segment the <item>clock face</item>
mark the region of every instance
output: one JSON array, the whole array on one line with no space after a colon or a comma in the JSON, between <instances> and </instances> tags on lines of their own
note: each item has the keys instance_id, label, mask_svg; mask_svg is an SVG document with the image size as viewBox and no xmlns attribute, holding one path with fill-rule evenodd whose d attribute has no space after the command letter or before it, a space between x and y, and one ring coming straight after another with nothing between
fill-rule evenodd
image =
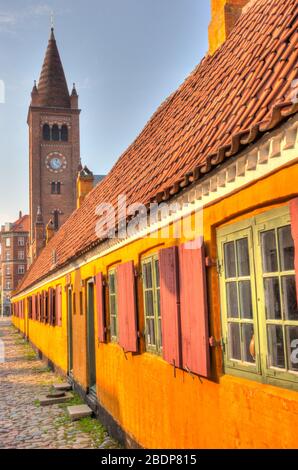
<instances>
[{"instance_id":1,"label":"clock face","mask_svg":"<svg viewBox=\"0 0 298 470\"><path fill-rule=\"evenodd\" d=\"M57 152L54 152L49 154L46 158L46 165L49 171L56 173L61 172L66 168L67 164L66 158L61 154Z\"/></svg>"},{"instance_id":2,"label":"clock face","mask_svg":"<svg viewBox=\"0 0 298 470\"><path fill-rule=\"evenodd\" d=\"M57 157L53 157L50 161L50 165L53 170L59 170L61 168L62 164L60 158Z\"/></svg>"}]
</instances>

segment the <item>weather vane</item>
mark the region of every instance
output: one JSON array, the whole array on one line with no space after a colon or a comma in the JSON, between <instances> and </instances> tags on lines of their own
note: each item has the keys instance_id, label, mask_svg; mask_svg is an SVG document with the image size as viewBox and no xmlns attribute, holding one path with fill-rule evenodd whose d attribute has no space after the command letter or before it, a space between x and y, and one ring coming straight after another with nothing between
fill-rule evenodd
<instances>
[{"instance_id":1,"label":"weather vane","mask_svg":"<svg viewBox=\"0 0 298 470\"><path fill-rule=\"evenodd\" d=\"M54 13L52 10L51 15L51 29L54 29Z\"/></svg>"}]
</instances>

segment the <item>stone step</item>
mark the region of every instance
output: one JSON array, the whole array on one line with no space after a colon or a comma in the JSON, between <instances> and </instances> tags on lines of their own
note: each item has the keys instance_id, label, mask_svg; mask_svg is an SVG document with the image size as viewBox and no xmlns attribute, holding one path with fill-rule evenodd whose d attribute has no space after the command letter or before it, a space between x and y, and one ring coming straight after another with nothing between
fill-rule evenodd
<instances>
[{"instance_id":1,"label":"stone step","mask_svg":"<svg viewBox=\"0 0 298 470\"><path fill-rule=\"evenodd\" d=\"M54 389L57 391L70 391L72 388L72 386L67 382L63 383L58 383L53 385Z\"/></svg>"},{"instance_id":2,"label":"stone step","mask_svg":"<svg viewBox=\"0 0 298 470\"><path fill-rule=\"evenodd\" d=\"M64 396L53 397L55 396L51 397L46 395L39 396L38 399L41 406L48 406L48 405L64 403L73 398L73 395L71 393L67 392L66 392L62 395Z\"/></svg>"},{"instance_id":3,"label":"stone step","mask_svg":"<svg viewBox=\"0 0 298 470\"><path fill-rule=\"evenodd\" d=\"M81 404L83 405L79 405L71 406L67 407L67 411L72 421L75 421L80 419L83 418L91 416L93 412L92 411L90 407L85 404Z\"/></svg>"}]
</instances>

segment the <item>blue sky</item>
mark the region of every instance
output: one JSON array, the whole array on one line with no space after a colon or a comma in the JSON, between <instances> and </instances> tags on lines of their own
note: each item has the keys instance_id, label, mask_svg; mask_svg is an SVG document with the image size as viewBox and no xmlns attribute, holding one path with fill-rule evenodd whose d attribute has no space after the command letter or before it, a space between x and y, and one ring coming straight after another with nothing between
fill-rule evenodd
<instances>
[{"instance_id":1,"label":"blue sky","mask_svg":"<svg viewBox=\"0 0 298 470\"><path fill-rule=\"evenodd\" d=\"M0 80L5 83L6 90L5 103L0 104L0 224L17 219L19 209L28 212L28 131L26 122L30 95L34 79L38 80L49 35L51 10L55 12L55 33L69 87L75 82L80 96L81 118L81 158L96 174L106 174L117 159L135 138L163 100L176 89L199 62L208 49L207 29L210 18L210 0L50 0L46 1L16 0L0 0Z\"/></svg>"}]
</instances>

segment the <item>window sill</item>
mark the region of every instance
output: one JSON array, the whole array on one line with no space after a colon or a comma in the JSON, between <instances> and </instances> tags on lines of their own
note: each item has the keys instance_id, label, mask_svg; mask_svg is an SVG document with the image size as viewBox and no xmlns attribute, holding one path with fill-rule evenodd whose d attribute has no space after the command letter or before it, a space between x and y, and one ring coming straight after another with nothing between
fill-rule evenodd
<instances>
[{"instance_id":1,"label":"window sill","mask_svg":"<svg viewBox=\"0 0 298 470\"><path fill-rule=\"evenodd\" d=\"M264 391L274 395L279 396L282 394L285 394L285 398L289 398L286 394L295 392L295 400L297 401L298 382L292 382L286 379L279 379L268 376L263 376L257 373L247 372L240 370L232 369L226 367L223 375L219 379L219 384L222 385L233 382L236 384L242 384L242 386L245 381L245 385L251 387L249 388L260 390L260 386L264 387Z\"/></svg>"}]
</instances>

